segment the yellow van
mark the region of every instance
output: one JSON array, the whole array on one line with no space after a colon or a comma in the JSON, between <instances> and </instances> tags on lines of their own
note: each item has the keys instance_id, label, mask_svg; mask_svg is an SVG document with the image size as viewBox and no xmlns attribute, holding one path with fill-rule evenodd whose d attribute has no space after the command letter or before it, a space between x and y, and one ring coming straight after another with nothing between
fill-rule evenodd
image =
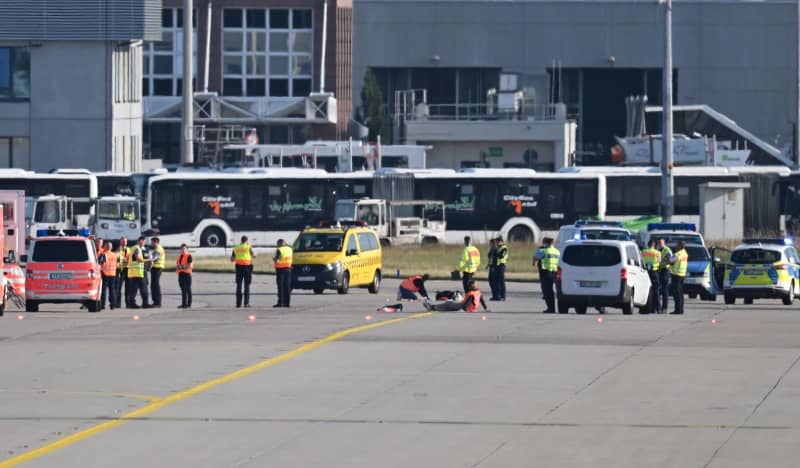
<instances>
[{"instance_id":1,"label":"yellow van","mask_svg":"<svg viewBox=\"0 0 800 468\"><path fill-rule=\"evenodd\" d=\"M339 294L346 294L350 287L367 287L370 293L375 294L379 292L382 275L382 250L377 234L373 229L360 226L338 226L322 228L307 228L300 233L293 246L292 289L311 289L316 294L322 294L325 289L336 289Z\"/></svg>"}]
</instances>

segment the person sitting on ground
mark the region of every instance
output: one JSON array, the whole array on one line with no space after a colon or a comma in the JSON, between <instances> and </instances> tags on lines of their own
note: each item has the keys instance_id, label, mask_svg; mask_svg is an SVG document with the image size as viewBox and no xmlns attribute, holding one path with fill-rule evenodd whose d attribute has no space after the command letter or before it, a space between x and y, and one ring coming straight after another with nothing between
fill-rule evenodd
<instances>
[{"instance_id":1,"label":"person sitting on ground","mask_svg":"<svg viewBox=\"0 0 800 468\"><path fill-rule=\"evenodd\" d=\"M488 308L475 281L470 279L463 301L447 301L436 304L432 304L427 300L423 303L428 311L455 311L462 310L469 313L473 313L477 312L479 302L484 311L488 311Z\"/></svg>"},{"instance_id":2,"label":"person sitting on ground","mask_svg":"<svg viewBox=\"0 0 800 468\"><path fill-rule=\"evenodd\" d=\"M400 285L397 294L397 300L417 300L418 298L416 294L418 291L423 298L428 299L429 297L425 287L425 281L429 280L430 277L427 273L422 275L415 275L407 277Z\"/></svg>"}]
</instances>

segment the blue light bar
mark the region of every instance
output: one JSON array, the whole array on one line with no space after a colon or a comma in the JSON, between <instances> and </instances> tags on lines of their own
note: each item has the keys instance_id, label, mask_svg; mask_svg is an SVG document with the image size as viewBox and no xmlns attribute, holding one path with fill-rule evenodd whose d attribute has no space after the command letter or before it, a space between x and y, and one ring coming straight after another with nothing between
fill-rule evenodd
<instances>
[{"instance_id":1,"label":"blue light bar","mask_svg":"<svg viewBox=\"0 0 800 468\"><path fill-rule=\"evenodd\" d=\"M49 230L45 229L40 229L36 231L36 237L45 237L49 235Z\"/></svg>"},{"instance_id":2,"label":"blue light bar","mask_svg":"<svg viewBox=\"0 0 800 468\"><path fill-rule=\"evenodd\" d=\"M648 231L658 230L677 231L692 231L696 232L697 228L695 224L691 223L650 223L646 226Z\"/></svg>"},{"instance_id":3,"label":"blue light bar","mask_svg":"<svg viewBox=\"0 0 800 468\"><path fill-rule=\"evenodd\" d=\"M622 228L623 226L622 222L616 221L589 220L580 219L576 221L574 225L577 227L580 226L599 226L618 227Z\"/></svg>"},{"instance_id":4,"label":"blue light bar","mask_svg":"<svg viewBox=\"0 0 800 468\"><path fill-rule=\"evenodd\" d=\"M92 234L91 233L90 229L86 228L83 228L78 231L78 234L83 237L88 237Z\"/></svg>"}]
</instances>

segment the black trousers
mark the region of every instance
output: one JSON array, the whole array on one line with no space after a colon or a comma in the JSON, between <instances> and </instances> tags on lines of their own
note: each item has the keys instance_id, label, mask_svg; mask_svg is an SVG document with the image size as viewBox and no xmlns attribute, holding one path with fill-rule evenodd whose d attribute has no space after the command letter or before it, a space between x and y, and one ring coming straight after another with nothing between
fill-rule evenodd
<instances>
[{"instance_id":1,"label":"black trousers","mask_svg":"<svg viewBox=\"0 0 800 468\"><path fill-rule=\"evenodd\" d=\"M128 283L126 287L126 292L128 295L126 299L126 306L132 306L136 305L136 298L137 294L141 294L143 307L148 305L148 293L144 276L141 278L128 278Z\"/></svg>"},{"instance_id":2,"label":"black trousers","mask_svg":"<svg viewBox=\"0 0 800 468\"><path fill-rule=\"evenodd\" d=\"M276 280L278 292L278 299L277 304L284 307L290 307L291 291L292 283L291 285L292 269L290 268L276 268Z\"/></svg>"},{"instance_id":3,"label":"black trousers","mask_svg":"<svg viewBox=\"0 0 800 468\"><path fill-rule=\"evenodd\" d=\"M107 301L110 308L114 308L118 307L117 303L118 303L116 295L117 293L117 276L109 276L103 275L102 278L101 307L105 309Z\"/></svg>"},{"instance_id":4,"label":"black trousers","mask_svg":"<svg viewBox=\"0 0 800 468\"><path fill-rule=\"evenodd\" d=\"M506 290L505 279L506 265L490 266L489 275L489 281L492 294L492 298L499 299L506 299Z\"/></svg>"},{"instance_id":5,"label":"black trousers","mask_svg":"<svg viewBox=\"0 0 800 468\"><path fill-rule=\"evenodd\" d=\"M662 312L667 310L668 306L670 291L670 278L671 276L668 268L662 268L659 272L661 300L660 304Z\"/></svg>"},{"instance_id":6,"label":"black trousers","mask_svg":"<svg viewBox=\"0 0 800 468\"><path fill-rule=\"evenodd\" d=\"M659 313L661 309L660 303L661 303L660 271L647 271L651 282L652 287L651 291L652 291L650 300L651 302L651 313Z\"/></svg>"},{"instance_id":7,"label":"black trousers","mask_svg":"<svg viewBox=\"0 0 800 468\"><path fill-rule=\"evenodd\" d=\"M160 284L160 280L162 272L162 269L158 268L152 268L150 272L150 287L152 302L153 306L161 306L162 298L161 288Z\"/></svg>"},{"instance_id":8,"label":"black trousers","mask_svg":"<svg viewBox=\"0 0 800 468\"><path fill-rule=\"evenodd\" d=\"M191 307L192 303L192 277L190 274L186 274L178 273L178 281L181 293L181 307Z\"/></svg>"},{"instance_id":9,"label":"black trousers","mask_svg":"<svg viewBox=\"0 0 800 468\"><path fill-rule=\"evenodd\" d=\"M114 297L115 299L114 306L117 308L121 307L122 299L125 298L126 300L126 306L127 304L127 289L123 286L126 286L127 280L127 268L122 268L117 273L115 288L116 292Z\"/></svg>"},{"instance_id":10,"label":"black trousers","mask_svg":"<svg viewBox=\"0 0 800 468\"><path fill-rule=\"evenodd\" d=\"M236 307L242 307L242 299L244 299L244 305L248 307L250 296L250 286L252 279L252 273L253 269L252 265L235 265L236 277Z\"/></svg>"},{"instance_id":11,"label":"black trousers","mask_svg":"<svg viewBox=\"0 0 800 468\"><path fill-rule=\"evenodd\" d=\"M554 289L556 272L544 270L541 270L540 277L543 298L546 304L547 310L549 312L556 312L555 303L555 293Z\"/></svg>"},{"instance_id":12,"label":"black trousers","mask_svg":"<svg viewBox=\"0 0 800 468\"><path fill-rule=\"evenodd\" d=\"M465 293L468 289L469 282L473 280L474 274L475 273L462 272L462 285Z\"/></svg>"},{"instance_id":13,"label":"black trousers","mask_svg":"<svg viewBox=\"0 0 800 468\"><path fill-rule=\"evenodd\" d=\"M673 294L673 298L675 302L675 312L682 314L684 311L684 277L672 275L671 280Z\"/></svg>"}]
</instances>

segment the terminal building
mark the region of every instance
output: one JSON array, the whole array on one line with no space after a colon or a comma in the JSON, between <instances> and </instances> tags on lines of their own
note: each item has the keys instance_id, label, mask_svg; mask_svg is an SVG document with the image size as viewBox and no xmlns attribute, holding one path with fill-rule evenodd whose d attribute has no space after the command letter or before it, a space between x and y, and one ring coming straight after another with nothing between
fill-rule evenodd
<instances>
[{"instance_id":1,"label":"terminal building","mask_svg":"<svg viewBox=\"0 0 800 468\"><path fill-rule=\"evenodd\" d=\"M664 4L653 0L525 0L503 1L477 0L355 0L353 94L359 97L366 69L376 73L392 128L390 138L396 143L431 145L427 163L433 167L527 167L544 170L574 163L606 163L616 137L626 136L626 96L646 95L650 106L662 105L662 74L665 47ZM743 0L675 0L673 4L674 66L674 103L684 105L704 105L724 115L759 139L790 154L797 103L797 2L784 0L747 1ZM676 122L676 131L693 131L688 122ZM661 133L659 120L648 127L649 133ZM716 130L708 126L697 131L709 136Z\"/></svg>"},{"instance_id":2,"label":"terminal building","mask_svg":"<svg viewBox=\"0 0 800 468\"><path fill-rule=\"evenodd\" d=\"M139 169L143 145L141 111L142 43L160 38L160 0L74 0L58 2L43 0L3 0L0 4L0 168L18 168L46 171L56 167L76 167L98 170L130 171Z\"/></svg>"}]
</instances>

